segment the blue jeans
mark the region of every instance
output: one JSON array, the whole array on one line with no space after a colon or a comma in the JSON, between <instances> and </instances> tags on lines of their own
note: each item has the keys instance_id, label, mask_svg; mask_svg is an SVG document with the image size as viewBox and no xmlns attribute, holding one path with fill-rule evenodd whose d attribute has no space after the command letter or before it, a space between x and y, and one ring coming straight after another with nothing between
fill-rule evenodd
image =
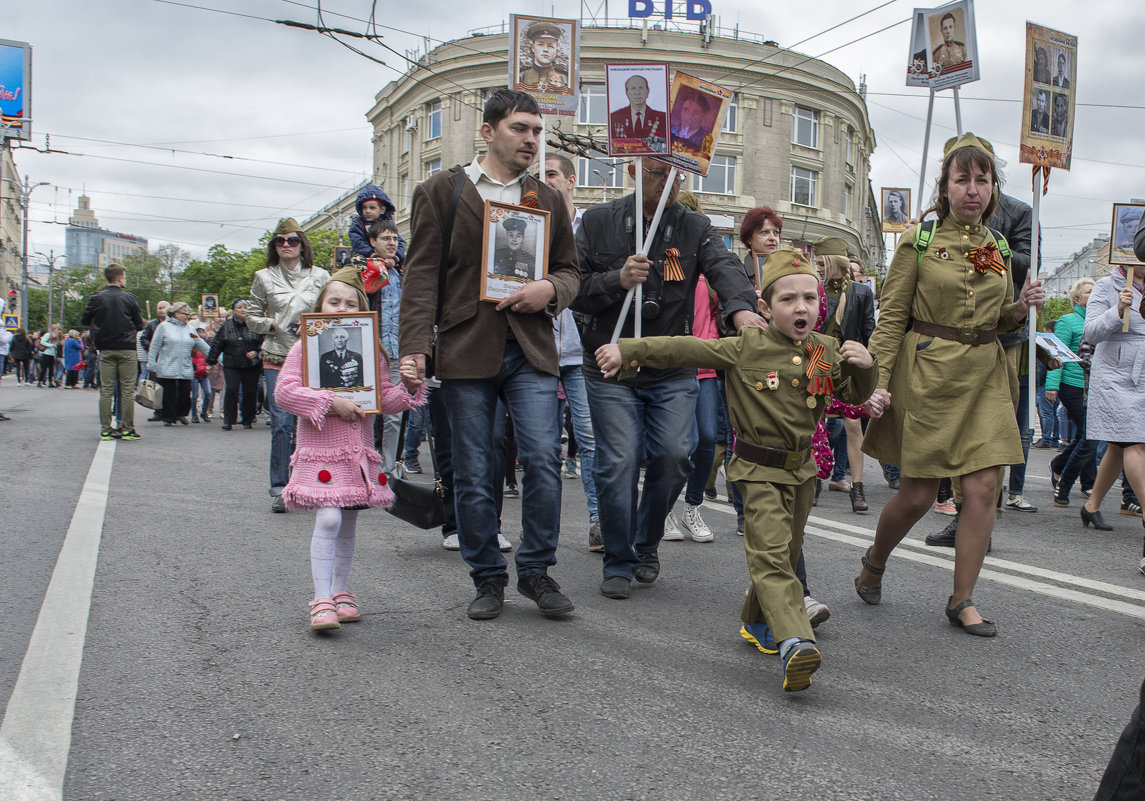
<instances>
[{"instance_id":1,"label":"blue jeans","mask_svg":"<svg viewBox=\"0 0 1145 801\"><path fill-rule=\"evenodd\" d=\"M1069 415L1065 404L1061 402L1060 388L1059 391L1059 401L1056 413L1058 424L1059 440L1071 442L1076 438L1076 429Z\"/></svg>"},{"instance_id":2,"label":"blue jeans","mask_svg":"<svg viewBox=\"0 0 1145 801\"><path fill-rule=\"evenodd\" d=\"M1036 401L1042 441L1047 444L1056 446L1058 442L1058 422L1056 412L1057 401L1052 403L1045 397L1045 387L1044 383L1038 386Z\"/></svg>"},{"instance_id":3,"label":"blue jeans","mask_svg":"<svg viewBox=\"0 0 1145 801\"><path fill-rule=\"evenodd\" d=\"M694 378L684 378L642 387L592 380L586 382L596 442L596 476L604 554L603 575L630 578L639 562L637 553L655 552L663 536L665 518L691 470L691 454L694 449L694 421L699 382ZM645 465L643 493L639 492L639 476L642 457Z\"/></svg>"},{"instance_id":4,"label":"blue jeans","mask_svg":"<svg viewBox=\"0 0 1145 801\"><path fill-rule=\"evenodd\" d=\"M580 364L560 367L560 379L569 408L580 461L582 484L585 493L590 523L596 522L599 516L597 492L594 474L595 460L595 441L584 378Z\"/></svg>"},{"instance_id":5,"label":"blue jeans","mask_svg":"<svg viewBox=\"0 0 1145 801\"><path fill-rule=\"evenodd\" d=\"M209 378L208 376L192 378L191 383L192 393L191 410L194 415L200 394L202 394L201 414L205 415L209 413L211 398L212 400L212 390Z\"/></svg>"},{"instance_id":6,"label":"blue jeans","mask_svg":"<svg viewBox=\"0 0 1145 801\"><path fill-rule=\"evenodd\" d=\"M1028 395L1029 383L1029 376L1019 376L1019 399L1016 409L1017 422L1020 433L1024 459L1021 464L1010 466L1009 475L1009 495L1019 495L1023 494L1029 450L1032 442L1032 431L1029 427L1028 415L1029 407Z\"/></svg>"},{"instance_id":7,"label":"blue jeans","mask_svg":"<svg viewBox=\"0 0 1145 801\"><path fill-rule=\"evenodd\" d=\"M294 448L296 420L295 416L287 412L278 405L274 396L279 370L267 369L263 371L266 384L266 408L271 420L271 448L269 473L270 481L270 496L279 496L289 479L290 473L290 461Z\"/></svg>"},{"instance_id":8,"label":"blue jeans","mask_svg":"<svg viewBox=\"0 0 1145 801\"><path fill-rule=\"evenodd\" d=\"M699 380L699 392L696 404L693 433L696 443L692 456L693 468L687 480L685 495L685 503L692 506L699 506L704 498L704 490L714 461L719 411L719 407L722 402L718 379L712 377Z\"/></svg>"},{"instance_id":9,"label":"blue jeans","mask_svg":"<svg viewBox=\"0 0 1145 801\"><path fill-rule=\"evenodd\" d=\"M406 431L405 440L403 444L404 451L402 457L402 461L408 463L418 462L418 455L421 442L425 439L425 418L423 408L418 407L410 410Z\"/></svg>"},{"instance_id":10,"label":"blue jeans","mask_svg":"<svg viewBox=\"0 0 1145 801\"><path fill-rule=\"evenodd\" d=\"M486 581L507 583L509 571L497 544L498 522L497 486L502 480L502 474L496 471L494 451L504 445L496 439L495 424L499 398L506 403L515 423L518 453L522 468L522 543L514 556L518 578L544 572L555 563L561 511L561 449L557 405L557 378L532 368L517 343L507 340L501 368L495 376L485 379L443 379L441 391L453 438L452 465L461 552L476 586Z\"/></svg>"},{"instance_id":11,"label":"blue jeans","mask_svg":"<svg viewBox=\"0 0 1145 801\"><path fill-rule=\"evenodd\" d=\"M722 374L718 377L720 396L717 417L717 441L725 442L726 448L724 458L724 470L726 476L734 446L734 434L729 415L726 398L725 380ZM737 524L742 527L744 521L743 502L742 497L734 481L727 480L729 498L737 515Z\"/></svg>"}]
</instances>

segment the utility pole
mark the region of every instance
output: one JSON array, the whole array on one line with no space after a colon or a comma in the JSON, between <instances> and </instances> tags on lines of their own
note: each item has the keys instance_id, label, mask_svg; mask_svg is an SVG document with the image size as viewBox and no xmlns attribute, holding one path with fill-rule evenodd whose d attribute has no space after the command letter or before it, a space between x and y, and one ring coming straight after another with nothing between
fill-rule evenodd
<instances>
[{"instance_id":1,"label":"utility pole","mask_svg":"<svg viewBox=\"0 0 1145 801\"><path fill-rule=\"evenodd\" d=\"M39 182L33 185L29 183L29 179L25 176L24 186L21 192L21 206L23 214L22 255L22 282L21 315L22 324L30 330L27 319L28 307L28 223L29 201L32 191L41 186L47 186L50 182ZM9 178L9 182L19 190L19 183ZM49 281L49 308L51 304L50 279ZM49 312L49 324L52 316Z\"/></svg>"}]
</instances>

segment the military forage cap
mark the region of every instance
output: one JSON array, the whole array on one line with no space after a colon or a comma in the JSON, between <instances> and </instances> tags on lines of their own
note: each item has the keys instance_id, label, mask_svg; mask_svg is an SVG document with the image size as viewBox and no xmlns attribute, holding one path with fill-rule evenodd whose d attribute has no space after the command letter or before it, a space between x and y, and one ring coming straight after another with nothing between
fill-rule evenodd
<instances>
[{"instance_id":1,"label":"military forage cap","mask_svg":"<svg viewBox=\"0 0 1145 801\"><path fill-rule=\"evenodd\" d=\"M358 292L359 298L359 309L364 312L369 310L368 302L364 284L362 280L361 275L357 267L353 266L346 266L333 273L329 280L332 282L340 282L351 286Z\"/></svg>"},{"instance_id":2,"label":"military forage cap","mask_svg":"<svg viewBox=\"0 0 1145 801\"><path fill-rule=\"evenodd\" d=\"M502 224L506 231L523 231L526 229L527 225L526 221L518 218L511 217L504 220Z\"/></svg>"},{"instance_id":3,"label":"military forage cap","mask_svg":"<svg viewBox=\"0 0 1145 801\"><path fill-rule=\"evenodd\" d=\"M842 239L838 237L822 237L813 244L813 251L815 256L837 256L848 257L848 252L846 242Z\"/></svg>"},{"instance_id":4,"label":"military forage cap","mask_svg":"<svg viewBox=\"0 0 1145 801\"><path fill-rule=\"evenodd\" d=\"M957 149L970 146L974 146L986 151L992 156L994 155L994 150L991 144L988 140L977 137L972 133L968 132L958 137L953 137L947 140L944 146L943 156L944 160L952 152Z\"/></svg>"},{"instance_id":5,"label":"military forage cap","mask_svg":"<svg viewBox=\"0 0 1145 801\"><path fill-rule=\"evenodd\" d=\"M560 39L561 33L559 26L554 23L541 21L535 22L526 29L526 37L533 40L545 36L555 39Z\"/></svg>"},{"instance_id":6,"label":"military forage cap","mask_svg":"<svg viewBox=\"0 0 1145 801\"><path fill-rule=\"evenodd\" d=\"M298 222L293 218L281 218L273 233L275 235L283 235L293 233L300 233L302 229Z\"/></svg>"},{"instance_id":7,"label":"military forage cap","mask_svg":"<svg viewBox=\"0 0 1145 801\"><path fill-rule=\"evenodd\" d=\"M764 290L780 278L791 275L804 274L818 278L818 274L804 253L792 247L784 247L774 251L769 255L764 263L761 273L760 287Z\"/></svg>"}]
</instances>

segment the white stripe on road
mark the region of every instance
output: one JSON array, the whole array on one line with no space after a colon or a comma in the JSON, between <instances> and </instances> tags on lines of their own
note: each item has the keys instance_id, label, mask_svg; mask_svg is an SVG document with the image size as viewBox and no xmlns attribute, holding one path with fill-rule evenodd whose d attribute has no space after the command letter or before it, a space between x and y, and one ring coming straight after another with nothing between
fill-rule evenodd
<instances>
[{"instance_id":1,"label":"white stripe on road","mask_svg":"<svg viewBox=\"0 0 1145 801\"><path fill-rule=\"evenodd\" d=\"M8 801L59 801L62 797L80 669L116 442L99 443L57 560L22 666L0 727L0 797Z\"/></svg>"}]
</instances>

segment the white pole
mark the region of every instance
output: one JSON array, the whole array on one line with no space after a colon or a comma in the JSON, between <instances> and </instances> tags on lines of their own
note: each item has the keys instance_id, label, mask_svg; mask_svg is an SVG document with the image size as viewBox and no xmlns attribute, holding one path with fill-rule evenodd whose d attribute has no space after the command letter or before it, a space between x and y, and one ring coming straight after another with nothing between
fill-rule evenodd
<instances>
[{"instance_id":1,"label":"white pole","mask_svg":"<svg viewBox=\"0 0 1145 801\"><path fill-rule=\"evenodd\" d=\"M545 136L546 138L546 118L542 113L541 117L542 123L542 127L538 149L539 165L538 171L539 175L539 179L541 183L545 183L546 147Z\"/></svg>"},{"instance_id":2,"label":"white pole","mask_svg":"<svg viewBox=\"0 0 1145 801\"><path fill-rule=\"evenodd\" d=\"M635 229L636 243L636 253L643 254L645 247L643 232L643 157L636 157ZM634 318L634 337L640 339L642 334L642 282L635 285L634 303L635 307Z\"/></svg>"},{"instance_id":3,"label":"white pole","mask_svg":"<svg viewBox=\"0 0 1145 801\"><path fill-rule=\"evenodd\" d=\"M956 85L953 89L953 94L957 135L961 136L963 132L961 114L959 89Z\"/></svg>"},{"instance_id":4,"label":"white pole","mask_svg":"<svg viewBox=\"0 0 1145 801\"><path fill-rule=\"evenodd\" d=\"M1031 307L1027 323L1029 340L1028 345L1028 390L1027 397L1028 409L1027 428L1031 433L1031 441L1034 427L1034 417L1036 409L1036 310ZM1029 278L1031 282L1038 278L1040 257L1039 236L1039 217L1042 192L1043 172L1039 169L1035 174L1031 221L1031 252Z\"/></svg>"},{"instance_id":5,"label":"white pole","mask_svg":"<svg viewBox=\"0 0 1145 801\"><path fill-rule=\"evenodd\" d=\"M924 138L924 144L922 156L922 165L921 165L916 217L921 219L923 206L923 194L925 186L925 181L926 167L933 114L935 93L932 88L930 92L926 124Z\"/></svg>"}]
</instances>

